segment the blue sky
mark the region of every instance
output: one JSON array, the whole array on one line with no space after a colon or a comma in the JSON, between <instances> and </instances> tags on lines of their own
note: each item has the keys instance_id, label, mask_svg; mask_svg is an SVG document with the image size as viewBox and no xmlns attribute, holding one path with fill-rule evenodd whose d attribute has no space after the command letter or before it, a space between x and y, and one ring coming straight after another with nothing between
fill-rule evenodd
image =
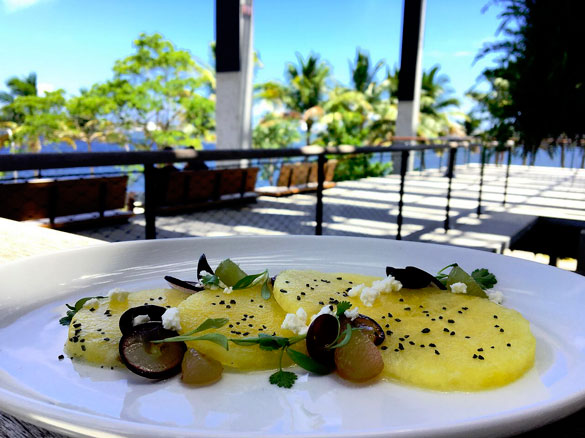
<instances>
[{"instance_id":1,"label":"blue sky","mask_svg":"<svg viewBox=\"0 0 585 438\"><path fill-rule=\"evenodd\" d=\"M80 89L110 78L113 61L132 53L131 41L141 32L160 32L178 47L186 49L204 61L209 62L209 44L214 38L214 0L108 0L90 1L68 0L0 0L0 88L11 75L23 76L34 70L43 89L63 88L72 95ZM399 65L402 0L254 0L255 46L265 67L257 72L256 81L282 80L285 64L294 60L296 51L305 56L311 52L319 53L330 65L336 79L345 84L349 79L348 61L354 58L356 47L367 49L374 61L384 59L390 66ZM424 69L440 64L441 72L449 76L455 96L461 97L475 82L482 69L490 63L489 58L472 66L473 58L484 42L493 40L498 23L496 6L482 14L481 9L488 0L427 0L423 64Z\"/></svg>"}]
</instances>

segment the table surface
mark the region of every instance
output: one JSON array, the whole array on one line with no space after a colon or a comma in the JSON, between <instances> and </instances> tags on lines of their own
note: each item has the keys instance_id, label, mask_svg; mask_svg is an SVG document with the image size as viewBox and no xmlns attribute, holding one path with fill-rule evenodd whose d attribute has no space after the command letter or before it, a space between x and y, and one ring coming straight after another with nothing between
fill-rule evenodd
<instances>
[{"instance_id":1,"label":"table surface","mask_svg":"<svg viewBox=\"0 0 585 438\"><path fill-rule=\"evenodd\" d=\"M32 256L64 250L103 244L108 244L102 241L59 231L43 228L33 225L16 222L0 218L0 263L6 263ZM516 436L520 438L547 438L552 436L575 437L585 437L585 409L564 419L534 431L529 432ZM51 432L22 421L17 418L0 412L0 438L65 438L60 434Z\"/></svg>"}]
</instances>

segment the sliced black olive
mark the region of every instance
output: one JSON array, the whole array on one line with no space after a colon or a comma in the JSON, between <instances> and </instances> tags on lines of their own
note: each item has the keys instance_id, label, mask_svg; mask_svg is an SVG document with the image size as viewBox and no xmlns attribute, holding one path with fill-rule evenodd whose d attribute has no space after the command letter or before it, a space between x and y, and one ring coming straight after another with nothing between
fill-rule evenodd
<instances>
[{"instance_id":1,"label":"sliced black olive","mask_svg":"<svg viewBox=\"0 0 585 438\"><path fill-rule=\"evenodd\" d=\"M197 273L197 279L201 281L201 271L205 271L210 274L214 275L214 271L210 266L208 262L205 254L203 253L200 257L198 262Z\"/></svg>"},{"instance_id":2,"label":"sliced black olive","mask_svg":"<svg viewBox=\"0 0 585 438\"><path fill-rule=\"evenodd\" d=\"M394 278L402 283L403 287L411 289L418 289L426 287L432 283L436 285L439 289L446 290L446 287L434 276L419 268L412 266L408 266L405 268L386 267L386 276L392 275Z\"/></svg>"},{"instance_id":3,"label":"sliced black olive","mask_svg":"<svg viewBox=\"0 0 585 438\"><path fill-rule=\"evenodd\" d=\"M163 307L154 305L145 305L143 306L134 307L125 311L120 318L119 323L119 328L123 335L131 333L134 329L134 319L138 316L143 315L147 315L152 322L162 322L162 316L167 309Z\"/></svg>"},{"instance_id":4,"label":"sliced black olive","mask_svg":"<svg viewBox=\"0 0 585 438\"><path fill-rule=\"evenodd\" d=\"M143 377L154 379L165 379L173 376L177 374L181 371L181 365L186 348L184 342L153 343L152 341L159 340L179 335L175 331L164 329L161 323L155 322L151 322L136 326L133 331L122 336L119 343L119 353L122 361L130 371Z\"/></svg>"},{"instance_id":5,"label":"sliced black olive","mask_svg":"<svg viewBox=\"0 0 585 438\"><path fill-rule=\"evenodd\" d=\"M183 280L181 280L175 277L169 276L165 276L164 278L169 284L172 288L178 290L189 293L199 292L204 290L204 288L199 282L195 282Z\"/></svg>"},{"instance_id":6,"label":"sliced black olive","mask_svg":"<svg viewBox=\"0 0 585 438\"><path fill-rule=\"evenodd\" d=\"M338 319L334 316L329 314L324 314L317 317L311 324L307 332L306 343L308 353L311 358L332 370L335 368L334 353L334 349L327 349L326 347L334 343L339 335L340 328Z\"/></svg>"},{"instance_id":7,"label":"sliced black olive","mask_svg":"<svg viewBox=\"0 0 585 438\"><path fill-rule=\"evenodd\" d=\"M373 319L365 315L359 314L356 318L350 321L351 326L355 328L362 328L372 339L373 343L377 346L383 343L385 339L385 335L384 331L380 325Z\"/></svg>"}]
</instances>

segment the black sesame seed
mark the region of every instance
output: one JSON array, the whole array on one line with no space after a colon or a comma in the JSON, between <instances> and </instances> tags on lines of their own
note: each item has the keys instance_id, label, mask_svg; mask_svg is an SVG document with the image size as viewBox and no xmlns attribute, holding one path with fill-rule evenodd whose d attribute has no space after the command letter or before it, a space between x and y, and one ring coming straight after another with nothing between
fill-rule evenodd
<instances>
[{"instance_id":1,"label":"black sesame seed","mask_svg":"<svg viewBox=\"0 0 585 438\"><path fill-rule=\"evenodd\" d=\"M498 316L497 315L493 315L494 320L495 319L498 319Z\"/></svg>"},{"instance_id":2,"label":"black sesame seed","mask_svg":"<svg viewBox=\"0 0 585 438\"><path fill-rule=\"evenodd\" d=\"M388 336L391 336L393 332L391 330L387 330L386 333Z\"/></svg>"},{"instance_id":3,"label":"black sesame seed","mask_svg":"<svg viewBox=\"0 0 585 438\"><path fill-rule=\"evenodd\" d=\"M504 332L504 329L502 328L501 327L499 331L502 333Z\"/></svg>"},{"instance_id":4,"label":"black sesame seed","mask_svg":"<svg viewBox=\"0 0 585 438\"><path fill-rule=\"evenodd\" d=\"M455 331L451 331L450 336L453 336L457 333Z\"/></svg>"},{"instance_id":5,"label":"black sesame seed","mask_svg":"<svg viewBox=\"0 0 585 438\"><path fill-rule=\"evenodd\" d=\"M429 328L425 328L420 332L425 333L429 333L430 331L430 329Z\"/></svg>"},{"instance_id":6,"label":"black sesame seed","mask_svg":"<svg viewBox=\"0 0 585 438\"><path fill-rule=\"evenodd\" d=\"M390 318L391 318L394 316L390 313L389 313L386 315Z\"/></svg>"},{"instance_id":7,"label":"black sesame seed","mask_svg":"<svg viewBox=\"0 0 585 438\"><path fill-rule=\"evenodd\" d=\"M425 348L425 345L423 344L420 345L421 348Z\"/></svg>"},{"instance_id":8,"label":"black sesame seed","mask_svg":"<svg viewBox=\"0 0 585 438\"><path fill-rule=\"evenodd\" d=\"M286 290L282 289L280 289L280 292L283 293L288 293Z\"/></svg>"},{"instance_id":9,"label":"black sesame seed","mask_svg":"<svg viewBox=\"0 0 585 438\"><path fill-rule=\"evenodd\" d=\"M442 310L447 310L447 308L446 307L442 307Z\"/></svg>"},{"instance_id":10,"label":"black sesame seed","mask_svg":"<svg viewBox=\"0 0 585 438\"><path fill-rule=\"evenodd\" d=\"M440 352L437 350L434 351L436 355L440 355Z\"/></svg>"},{"instance_id":11,"label":"black sesame seed","mask_svg":"<svg viewBox=\"0 0 585 438\"><path fill-rule=\"evenodd\" d=\"M107 342L110 341L110 338L106 337L107 338L102 339Z\"/></svg>"},{"instance_id":12,"label":"black sesame seed","mask_svg":"<svg viewBox=\"0 0 585 438\"><path fill-rule=\"evenodd\" d=\"M444 328L443 331L448 333L451 331L447 328Z\"/></svg>"},{"instance_id":13,"label":"black sesame seed","mask_svg":"<svg viewBox=\"0 0 585 438\"><path fill-rule=\"evenodd\" d=\"M398 347L400 350L404 350L404 347L402 343L400 343L399 342Z\"/></svg>"},{"instance_id":14,"label":"black sesame seed","mask_svg":"<svg viewBox=\"0 0 585 438\"><path fill-rule=\"evenodd\" d=\"M478 355L478 359L480 360L484 360L484 357L482 355Z\"/></svg>"},{"instance_id":15,"label":"black sesame seed","mask_svg":"<svg viewBox=\"0 0 585 438\"><path fill-rule=\"evenodd\" d=\"M506 347L511 347L511 344L509 343L505 344L508 346Z\"/></svg>"},{"instance_id":16,"label":"black sesame seed","mask_svg":"<svg viewBox=\"0 0 585 438\"><path fill-rule=\"evenodd\" d=\"M285 283L287 284L291 283L287 280L285 280Z\"/></svg>"},{"instance_id":17,"label":"black sesame seed","mask_svg":"<svg viewBox=\"0 0 585 438\"><path fill-rule=\"evenodd\" d=\"M86 351L86 346L84 345L82 345L81 348L82 351Z\"/></svg>"},{"instance_id":18,"label":"black sesame seed","mask_svg":"<svg viewBox=\"0 0 585 438\"><path fill-rule=\"evenodd\" d=\"M439 319L443 319L443 315L439 315Z\"/></svg>"},{"instance_id":19,"label":"black sesame seed","mask_svg":"<svg viewBox=\"0 0 585 438\"><path fill-rule=\"evenodd\" d=\"M402 321L398 318L395 318L396 323L397 322L401 322Z\"/></svg>"},{"instance_id":20,"label":"black sesame seed","mask_svg":"<svg viewBox=\"0 0 585 438\"><path fill-rule=\"evenodd\" d=\"M63 356L62 354L58 356L58 358L59 360L63 360L64 358L64 354Z\"/></svg>"},{"instance_id":21,"label":"black sesame seed","mask_svg":"<svg viewBox=\"0 0 585 438\"><path fill-rule=\"evenodd\" d=\"M404 302L404 300L405 299L401 298L400 297L399 302Z\"/></svg>"},{"instance_id":22,"label":"black sesame seed","mask_svg":"<svg viewBox=\"0 0 585 438\"><path fill-rule=\"evenodd\" d=\"M236 304L236 302L233 298L231 301L230 299L230 304Z\"/></svg>"},{"instance_id":23,"label":"black sesame seed","mask_svg":"<svg viewBox=\"0 0 585 438\"><path fill-rule=\"evenodd\" d=\"M410 346L411 345L415 345L416 344L412 341L409 341Z\"/></svg>"},{"instance_id":24,"label":"black sesame seed","mask_svg":"<svg viewBox=\"0 0 585 438\"><path fill-rule=\"evenodd\" d=\"M226 309L230 309L231 307L232 306L228 304L227 306L226 304Z\"/></svg>"},{"instance_id":25,"label":"black sesame seed","mask_svg":"<svg viewBox=\"0 0 585 438\"><path fill-rule=\"evenodd\" d=\"M470 339L470 336L465 336L466 339Z\"/></svg>"},{"instance_id":26,"label":"black sesame seed","mask_svg":"<svg viewBox=\"0 0 585 438\"><path fill-rule=\"evenodd\" d=\"M338 277L335 279L339 280L342 280L342 277Z\"/></svg>"},{"instance_id":27,"label":"black sesame seed","mask_svg":"<svg viewBox=\"0 0 585 438\"><path fill-rule=\"evenodd\" d=\"M89 309L90 312L94 312L95 311L95 307L94 309L93 307Z\"/></svg>"},{"instance_id":28,"label":"black sesame seed","mask_svg":"<svg viewBox=\"0 0 585 438\"><path fill-rule=\"evenodd\" d=\"M405 341L405 338L404 337L400 337L399 340L401 341Z\"/></svg>"},{"instance_id":29,"label":"black sesame seed","mask_svg":"<svg viewBox=\"0 0 585 438\"><path fill-rule=\"evenodd\" d=\"M447 320L447 322L451 324L455 323L455 321L451 319Z\"/></svg>"},{"instance_id":30,"label":"black sesame seed","mask_svg":"<svg viewBox=\"0 0 585 438\"><path fill-rule=\"evenodd\" d=\"M299 293L303 296L304 296L307 294L304 292Z\"/></svg>"},{"instance_id":31,"label":"black sesame seed","mask_svg":"<svg viewBox=\"0 0 585 438\"><path fill-rule=\"evenodd\" d=\"M383 350L387 350L388 347L386 346L382 346L381 349Z\"/></svg>"},{"instance_id":32,"label":"black sesame seed","mask_svg":"<svg viewBox=\"0 0 585 438\"><path fill-rule=\"evenodd\" d=\"M154 297L153 299L151 296L150 301L154 301Z\"/></svg>"},{"instance_id":33,"label":"black sesame seed","mask_svg":"<svg viewBox=\"0 0 585 438\"><path fill-rule=\"evenodd\" d=\"M429 345L429 347L431 347L435 348L437 346L435 344L431 342Z\"/></svg>"},{"instance_id":34,"label":"black sesame seed","mask_svg":"<svg viewBox=\"0 0 585 438\"><path fill-rule=\"evenodd\" d=\"M494 325L495 328L499 328L500 326L496 324L497 325Z\"/></svg>"},{"instance_id":35,"label":"black sesame seed","mask_svg":"<svg viewBox=\"0 0 585 438\"><path fill-rule=\"evenodd\" d=\"M404 309L405 311L409 311L412 309L409 307L405 307Z\"/></svg>"},{"instance_id":36,"label":"black sesame seed","mask_svg":"<svg viewBox=\"0 0 585 438\"><path fill-rule=\"evenodd\" d=\"M81 323L76 323L78 324L73 324L74 329L75 328L77 328L81 327Z\"/></svg>"},{"instance_id":37,"label":"black sesame seed","mask_svg":"<svg viewBox=\"0 0 585 438\"><path fill-rule=\"evenodd\" d=\"M297 301L300 301L302 299L300 298L302 297L298 296L296 297Z\"/></svg>"},{"instance_id":38,"label":"black sesame seed","mask_svg":"<svg viewBox=\"0 0 585 438\"><path fill-rule=\"evenodd\" d=\"M479 352L483 352L483 348L478 348L477 351Z\"/></svg>"},{"instance_id":39,"label":"black sesame seed","mask_svg":"<svg viewBox=\"0 0 585 438\"><path fill-rule=\"evenodd\" d=\"M476 359L478 357L477 354L473 354L473 358Z\"/></svg>"},{"instance_id":40,"label":"black sesame seed","mask_svg":"<svg viewBox=\"0 0 585 438\"><path fill-rule=\"evenodd\" d=\"M225 303L224 299L223 301L222 299L219 303L220 305L224 305Z\"/></svg>"}]
</instances>

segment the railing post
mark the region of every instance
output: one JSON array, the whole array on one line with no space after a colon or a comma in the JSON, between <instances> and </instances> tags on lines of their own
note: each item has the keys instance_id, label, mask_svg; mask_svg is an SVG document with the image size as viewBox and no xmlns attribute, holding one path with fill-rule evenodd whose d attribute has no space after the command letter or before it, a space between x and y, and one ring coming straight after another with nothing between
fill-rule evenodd
<instances>
[{"instance_id":1,"label":"railing post","mask_svg":"<svg viewBox=\"0 0 585 438\"><path fill-rule=\"evenodd\" d=\"M512 155L512 147L509 147L508 149L507 164L504 189L502 205L505 206L506 204L507 193L509 176L511 163Z\"/></svg>"},{"instance_id":2,"label":"railing post","mask_svg":"<svg viewBox=\"0 0 585 438\"><path fill-rule=\"evenodd\" d=\"M449 150L449 157L447 173L448 181L447 199L446 210L446 215L444 223L444 229L446 233L450 228L450 220L449 216L450 210L450 203L451 195L452 181L454 174L454 169L456 158L457 147L451 147Z\"/></svg>"},{"instance_id":3,"label":"railing post","mask_svg":"<svg viewBox=\"0 0 585 438\"><path fill-rule=\"evenodd\" d=\"M156 191L155 170L153 164L144 164L145 191L144 196L145 201L144 204L145 226L145 239L156 239L156 196L155 189Z\"/></svg>"},{"instance_id":4,"label":"railing post","mask_svg":"<svg viewBox=\"0 0 585 438\"><path fill-rule=\"evenodd\" d=\"M318 155L317 165L318 171L317 191L316 208L316 220L315 235L322 235L323 209L323 193L325 174L325 168L326 158L323 152Z\"/></svg>"},{"instance_id":5,"label":"railing post","mask_svg":"<svg viewBox=\"0 0 585 438\"><path fill-rule=\"evenodd\" d=\"M408 167L409 151L404 149L401 153L401 162L400 175L401 179L400 181L399 200L398 207L399 209L397 219L397 231L396 240L402 240L401 229L402 231L403 215L403 198L404 194L405 178Z\"/></svg>"},{"instance_id":6,"label":"railing post","mask_svg":"<svg viewBox=\"0 0 585 438\"><path fill-rule=\"evenodd\" d=\"M486 155L486 146L482 144L481 149L481 158L480 177L478 197L477 215L478 217L481 215L482 199L482 194L484 178L484 170Z\"/></svg>"}]
</instances>

